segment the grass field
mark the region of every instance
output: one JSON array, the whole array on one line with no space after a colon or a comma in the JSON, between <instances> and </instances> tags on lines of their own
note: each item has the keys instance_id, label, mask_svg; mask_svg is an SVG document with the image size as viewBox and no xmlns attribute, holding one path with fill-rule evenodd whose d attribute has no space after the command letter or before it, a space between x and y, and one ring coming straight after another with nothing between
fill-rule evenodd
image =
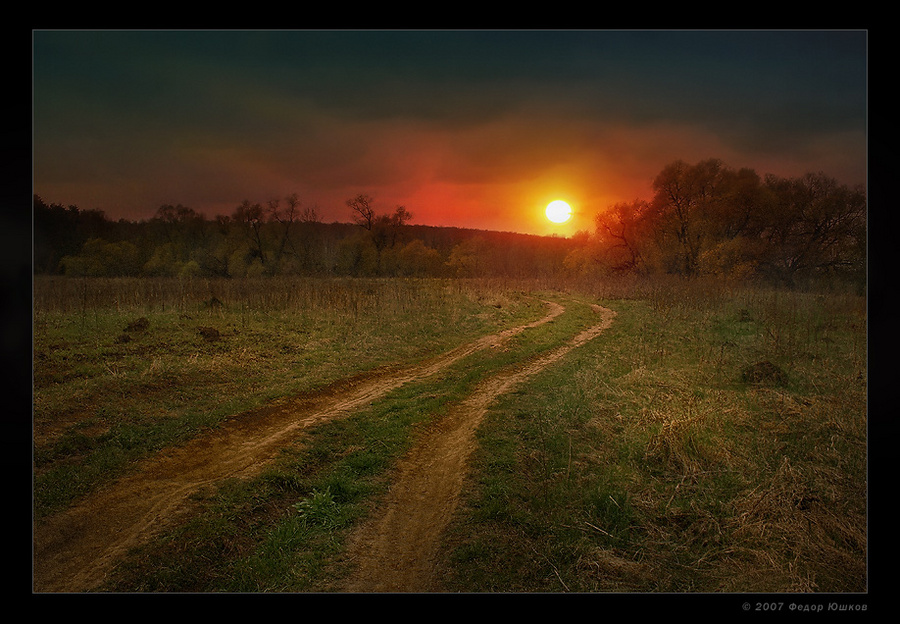
<instances>
[{"instance_id":1,"label":"grass field","mask_svg":"<svg viewBox=\"0 0 900 624\"><path fill-rule=\"evenodd\" d=\"M481 431L477 467L468 492L468 509L447 542L447 573L455 590L666 592L859 592L867 590L866 352L864 312L857 298L746 292L723 296L676 297L664 292L648 299L610 302L619 313L612 329L523 390L505 398ZM758 362L770 362L785 374L748 380L745 372Z\"/></svg>"},{"instance_id":2,"label":"grass field","mask_svg":"<svg viewBox=\"0 0 900 624\"><path fill-rule=\"evenodd\" d=\"M268 280L227 281L133 280L74 280L46 278L35 281L34 354L35 513L38 518L127 469L131 462L217 425L222 419L283 396L289 396L380 367L411 361L449 349L463 341L535 313L541 304L512 289L460 281Z\"/></svg>"},{"instance_id":3,"label":"grass field","mask_svg":"<svg viewBox=\"0 0 900 624\"><path fill-rule=\"evenodd\" d=\"M197 495L201 510L188 522L137 549L114 571L104 591L335 591L349 569L344 543L352 529L375 510L391 482L392 468L421 431L490 375L552 348L589 324L595 302L618 312L611 328L496 402L481 425L463 499L441 546L440 565L448 592L859 592L867 590L866 300L849 294L820 295L702 285L585 284L560 290L545 284L452 280L37 280L35 284L34 343L34 513L37 522L132 468L135 461L210 430L231 415L368 370L421 360L500 329L540 317L545 298L567 306L560 319L514 338L505 348L477 352L433 378L402 387L347 418L323 424L283 452L265 472L254 479L232 480Z\"/></svg>"}]
</instances>

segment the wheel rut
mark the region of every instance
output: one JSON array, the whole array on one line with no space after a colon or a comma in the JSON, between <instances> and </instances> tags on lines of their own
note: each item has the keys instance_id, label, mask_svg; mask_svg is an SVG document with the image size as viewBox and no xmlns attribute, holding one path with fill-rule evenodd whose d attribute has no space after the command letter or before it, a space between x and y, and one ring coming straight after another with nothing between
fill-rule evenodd
<instances>
[{"instance_id":1,"label":"wheel rut","mask_svg":"<svg viewBox=\"0 0 900 624\"><path fill-rule=\"evenodd\" d=\"M565 310L559 304L548 302L549 309L546 315L530 323L487 336L413 367L399 370L385 370L343 381L325 390L282 401L231 419L214 432L197 438L181 446L163 451L159 455L145 461L133 472L97 490L64 511L36 523L33 536L33 591L38 592L76 592L91 591L99 587L115 564L130 550L186 516L193 508L192 496L203 488L228 478L253 476L275 457L278 451L311 426L343 416L374 401L402 385L429 377L478 350L498 346L515 335L553 320Z\"/></svg>"},{"instance_id":2,"label":"wheel rut","mask_svg":"<svg viewBox=\"0 0 900 624\"><path fill-rule=\"evenodd\" d=\"M489 407L498 397L552 364L569 352L597 336L611 325L616 312L596 305L594 310L601 315L601 322L578 334L564 345L525 365L502 372L482 382L473 394L453 408L436 426L428 431L402 461L387 497L380 507L380 514L361 527L351 539L347 557L357 569L342 592L437 592L442 590L434 571L440 538L454 514L465 476L467 460L475 445L475 431Z\"/></svg>"}]
</instances>

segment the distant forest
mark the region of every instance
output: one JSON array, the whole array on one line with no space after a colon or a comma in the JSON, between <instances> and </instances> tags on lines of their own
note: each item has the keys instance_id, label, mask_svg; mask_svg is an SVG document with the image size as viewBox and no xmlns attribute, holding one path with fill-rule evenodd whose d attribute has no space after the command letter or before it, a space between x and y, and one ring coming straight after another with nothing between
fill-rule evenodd
<instances>
[{"instance_id":1,"label":"distant forest","mask_svg":"<svg viewBox=\"0 0 900 624\"><path fill-rule=\"evenodd\" d=\"M751 169L732 169L716 158L691 165L678 160L665 167L653 180L653 198L614 205L597 212L592 229L568 238L418 225L403 205L379 213L373 198L363 194L347 199L348 223L322 223L315 206L306 205L298 195L268 201L265 205L244 200L231 214L208 217L182 205L162 205L152 218L138 222L108 219L103 211L47 203L34 195L33 230L34 273L76 276L125 276L230 277L287 275L388 276L540 277L634 274L718 275L741 280L757 279L780 285L797 286L828 278L864 285L866 278L866 194L863 188L849 188L823 173L810 173L798 178L762 177Z\"/></svg>"}]
</instances>

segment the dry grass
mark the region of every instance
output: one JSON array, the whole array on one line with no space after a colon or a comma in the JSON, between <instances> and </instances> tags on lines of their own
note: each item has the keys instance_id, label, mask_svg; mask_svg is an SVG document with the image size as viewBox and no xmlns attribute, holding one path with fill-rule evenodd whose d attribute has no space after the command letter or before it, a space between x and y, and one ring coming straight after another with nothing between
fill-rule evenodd
<instances>
[{"instance_id":1,"label":"dry grass","mask_svg":"<svg viewBox=\"0 0 900 624\"><path fill-rule=\"evenodd\" d=\"M619 311L614 327L520 394L503 403L483 430L482 472L474 477L469 513L447 545L459 565L453 575L453 590L479 590L489 577L493 590L652 592L864 592L867 586L867 446L865 306L859 297L728 289L671 290L645 289L646 298L602 302ZM502 478L491 467L498 448L517 448ZM555 470L541 472L542 488L533 487L537 473L529 470L536 455ZM743 370L766 361L777 374L745 375ZM527 571L514 567L526 551L537 551ZM541 438L527 432L538 422L543 423Z\"/></svg>"},{"instance_id":2,"label":"dry grass","mask_svg":"<svg viewBox=\"0 0 900 624\"><path fill-rule=\"evenodd\" d=\"M63 505L126 468L135 459L188 438L230 416L284 396L290 396L381 366L411 363L537 313L541 304L514 290L479 281L419 280L279 279L211 280L38 278L34 284L33 420L36 512L38 516Z\"/></svg>"},{"instance_id":3,"label":"dry grass","mask_svg":"<svg viewBox=\"0 0 900 624\"><path fill-rule=\"evenodd\" d=\"M865 301L849 293L811 294L744 289L696 282L677 286L622 281L586 284L596 301L617 311L616 323L605 333L501 400L483 423L465 500L445 546L446 587L453 591L590 592L864 592L867 587L867 354ZM238 405L217 405L221 396L263 399L292 379L293 389L346 373L346 365L367 366L415 357L534 312L522 295L535 284L455 280L428 283L382 280L285 281L275 290L270 282L68 280L35 291L35 423L58 426L63 434L37 454L39 469L59 469L56 481L69 497L74 483L103 479L103 474L66 472L98 456L98 444L123 449L167 421L192 431L203 424L186 418L212 405L223 415ZM772 376L743 374L762 361L781 371ZM335 449L360 448L358 440L336 436ZM206 341L198 328L216 328L219 340ZM54 481L39 481L52 507ZM148 320L139 331L124 331L140 317ZM223 379L224 386L205 385L210 378Z\"/></svg>"}]
</instances>

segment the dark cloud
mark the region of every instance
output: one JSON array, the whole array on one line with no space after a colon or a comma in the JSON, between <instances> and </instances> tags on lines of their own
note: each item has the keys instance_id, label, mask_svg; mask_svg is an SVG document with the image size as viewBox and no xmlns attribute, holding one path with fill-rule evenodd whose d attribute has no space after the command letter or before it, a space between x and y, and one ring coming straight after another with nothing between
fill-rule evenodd
<instances>
[{"instance_id":1,"label":"dark cloud","mask_svg":"<svg viewBox=\"0 0 900 624\"><path fill-rule=\"evenodd\" d=\"M618 180L646 179L673 158L720 157L767 172L776 164L791 172L818 164L842 169L832 175L865 176L866 32L849 32L387 31L131 32L38 31L34 33L34 190L48 200L113 210L112 200L152 214L160 200L220 204L230 192L233 205L254 194L268 196L295 190L324 198L339 197L343 190L374 188L389 197L420 197L429 184L509 188L560 175L585 188L598 179L612 186L608 170L615 169Z\"/></svg>"}]
</instances>

